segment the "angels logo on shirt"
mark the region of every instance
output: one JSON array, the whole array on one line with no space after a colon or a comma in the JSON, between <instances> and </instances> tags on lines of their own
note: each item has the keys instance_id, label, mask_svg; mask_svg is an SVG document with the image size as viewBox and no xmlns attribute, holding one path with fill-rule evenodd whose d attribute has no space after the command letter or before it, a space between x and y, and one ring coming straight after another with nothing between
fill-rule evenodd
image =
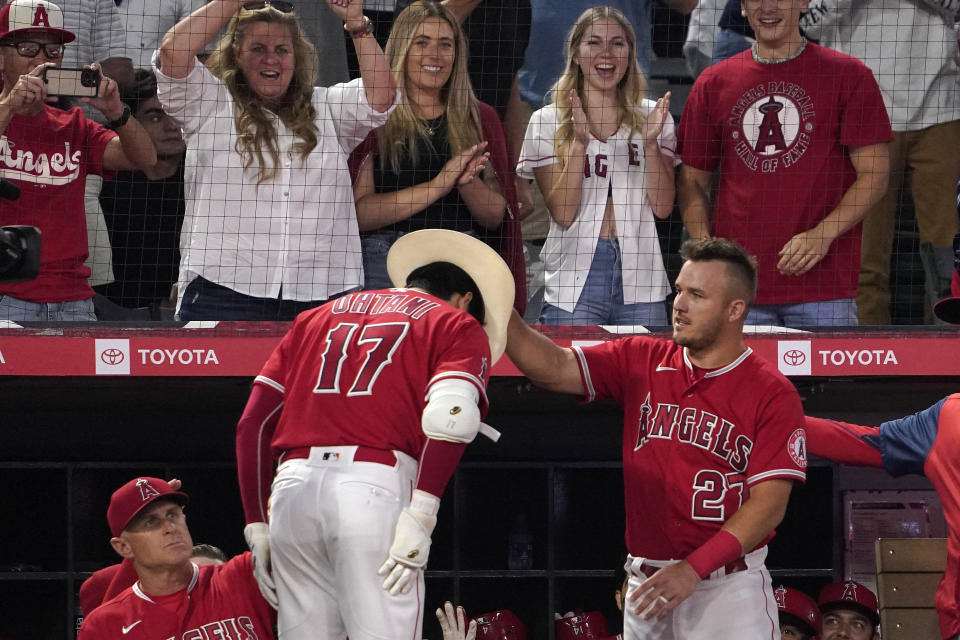
<instances>
[{"instance_id":1,"label":"angels logo on shirt","mask_svg":"<svg viewBox=\"0 0 960 640\"><path fill-rule=\"evenodd\" d=\"M652 407L650 403L650 395L649 391L643 403L640 408L641 415L638 424L638 432L637 441L634 450L639 450L649 439L650 421L650 417L652 413Z\"/></svg>"},{"instance_id":2,"label":"angels logo on shirt","mask_svg":"<svg viewBox=\"0 0 960 640\"><path fill-rule=\"evenodd\" d=\"M809 148L814 125L815 111L811 99L802 88L791 82L771 82L753 87L744 93L731 110L731 120L735 125L731 134L735 142L735 153L749 169L766 173L774 173L780 168L794 166Z\"/></svg>"},{"instance_id":3,"label":"angels logo on shirt","mask_svg":"<svg viewBox=\"0 0 960 640\"><path fill-rule=\"evenodd\" d=\"M788 451L791 458L796 465L802 468L807 467L807 451L805 439L805 430L802 428L797 428L791 435L788 441Z\"/></svg>"},{"instance_id":4,"label":"angels logo on shirt","mask_svg":"<svg viewBox=\"0 0 960 640\"><path fill-rule=\"evenodd\" d=\"M5 136L0 136L0 177L43 185L54 185L59 186L71 183L79 177L83 154L80 150L72 150L69 142L65 142L62 150L52 154L44 153L35 153L29 149L18 149L16 143Z\"/></svg>"}]
</instances>

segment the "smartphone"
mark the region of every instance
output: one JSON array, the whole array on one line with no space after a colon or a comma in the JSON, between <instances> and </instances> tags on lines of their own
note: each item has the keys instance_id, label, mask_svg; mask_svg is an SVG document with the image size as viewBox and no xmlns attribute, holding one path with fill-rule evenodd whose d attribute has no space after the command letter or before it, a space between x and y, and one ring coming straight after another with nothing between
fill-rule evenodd
<instances>
[{"instance_id":1,"label":"smartphone","mask_svg":"<svg viewBox=\"0 0 960 640\"><path fill-rule=\"evenodd\" d=\"M42 73L47 86L47 94L61 96L96 97L98 93L101 80L101 75L98 70L92 69L46 67Z\"/></svg>"}]
</instances>

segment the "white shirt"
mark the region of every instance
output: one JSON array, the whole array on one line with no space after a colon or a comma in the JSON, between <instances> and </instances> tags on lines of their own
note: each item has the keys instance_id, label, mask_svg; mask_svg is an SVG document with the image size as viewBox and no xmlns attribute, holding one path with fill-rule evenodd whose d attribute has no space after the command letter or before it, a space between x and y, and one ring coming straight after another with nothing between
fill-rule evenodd
<instances>
[{"instance_id":1,"label":"white shirt","mask_svg":"<svg viewBox=\"0 0 960 640\"><path fill-rule=\"evenodd\" d=\"M659 243L654 214L647 195L644 156L641 139L638 134L629 139L629 129L623 125L618 132L603 142L591 136L586 151L590 174L583 179L579 211L572 225L565 230L551 218L549 233L540 255L546 267L545 301L571 313L579 298L591 265L598 240L611 183L618 239L621 248L624 304L630 304L663 301L670 290ZM551 104L535 112L529 122L516 172L523 178L534 179L534 168L556 164L558 160L554 153L554 140L559 121L559 111ZM657 140L663 153L674 158L676 146L675 127L670 117ZM645 99L640 107L648 114L655 106L655 102Z\"/></svg>"},{"instance_id":2,"label":"white shirt","mask_svg":"<svg viewBox=\"0 0 960 640\"><path fill-rule=\"evenodd\" d=\"M393 108L379 114L367 103L362 80L314 89L312 102L317 111L318 143L303 165L299 155L288 151L297 138L276 118L281 161L276 177L257 186L258 163L244 170L245 158L235 150L234 100L226 87L199 62L185 79L171 79L157 70L158 96L167 113L181 122L187 146L185 165L185 204L179 284L180 294L197 275L251 297L272 298L282 297L291 301L320 301L363 283L360 242L347 156L373 128L384 124Z\"/></svg>"},{"instance_id":3,"label":"white shirt","mask_svg":"<svg viewBox=\"0 0 960 640\"><path fill-rule=\"evenodd\" d=\"M119 8L125 31L125 44L127 55L133 62L134 68L150 68L153 52L159 48L160 40L175 24L206 4L208 0L122 0Z\"/></svg>"},{"instance_id":4,"label":"white shirt","mask_svg":"<svg viewBox=\"0 0 960 640\"><path fill-rule=\"evenodd\" d=\"M801 25L810 37L819 38L819 44L858 58L872 70L882 93L893 131L915 131L960 119L960 69L957 62L957 37L952 20L960 7L960 0L815 0L801 20Z\"/></svg>"}]
</instances>

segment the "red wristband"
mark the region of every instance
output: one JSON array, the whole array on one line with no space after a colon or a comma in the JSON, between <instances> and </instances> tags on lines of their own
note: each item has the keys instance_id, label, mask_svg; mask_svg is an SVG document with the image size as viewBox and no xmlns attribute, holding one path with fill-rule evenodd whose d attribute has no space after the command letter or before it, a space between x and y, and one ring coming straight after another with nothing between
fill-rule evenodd
<instances>
[{"instance_id":1,"label":"red wristband","mask_svg":"<svg viewBox=\"0 0 960 640\"><path fill-rule=\"evenodd\" d=\"M721 529L710 539L689 555L685 559L703 580L714 571L734 561L743 555L743 550L740 541L729 531Z\"/></svg>"}]
</instances>

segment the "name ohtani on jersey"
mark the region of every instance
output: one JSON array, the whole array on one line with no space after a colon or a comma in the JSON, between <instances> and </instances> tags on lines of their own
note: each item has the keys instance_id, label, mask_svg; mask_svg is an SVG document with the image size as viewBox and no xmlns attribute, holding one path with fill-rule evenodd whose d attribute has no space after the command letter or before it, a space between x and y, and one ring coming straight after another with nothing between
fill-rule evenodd
<instances>
[{"instance_id":1,"label":"name ohtani on jersey","mask_svg":"<svg viewBox=\"0 0 960 640\"><path fill-rule=\"evenodd\" d=\"M737 434L731 443L731 436L736 426L733 422L709 412L695 407L683 407L677 404L652 402L649 391L640 409L640 416L637 427L637 436L634 451L638 450L652 439L673 440L703 449L729 464L733 470L742 473L746 471L754 444L751 438L744 434Z\"/></svg>"}]
</instances>

